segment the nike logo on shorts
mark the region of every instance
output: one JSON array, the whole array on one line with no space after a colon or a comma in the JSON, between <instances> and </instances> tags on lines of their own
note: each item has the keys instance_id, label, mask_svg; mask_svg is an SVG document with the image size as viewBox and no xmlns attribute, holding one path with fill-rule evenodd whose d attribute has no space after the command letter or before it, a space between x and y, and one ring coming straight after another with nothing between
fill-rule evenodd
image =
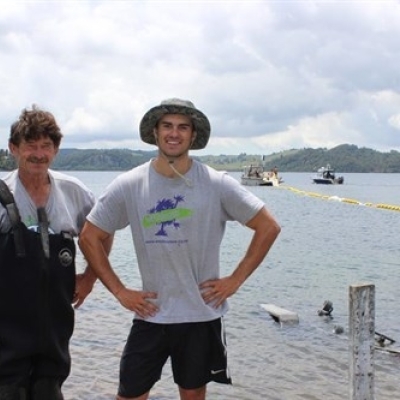
<instances>
[{"instance_id":1,"label":"nike logo on shorts","mask_svg":"<svg viewBox=\"0 0 400 400\"><path fill-rule=\"evenodd\" d=\"M225 369L220 369L222 370L211 370L211 374L214 375L225 371Z\"/></svg>"}]
</instances>

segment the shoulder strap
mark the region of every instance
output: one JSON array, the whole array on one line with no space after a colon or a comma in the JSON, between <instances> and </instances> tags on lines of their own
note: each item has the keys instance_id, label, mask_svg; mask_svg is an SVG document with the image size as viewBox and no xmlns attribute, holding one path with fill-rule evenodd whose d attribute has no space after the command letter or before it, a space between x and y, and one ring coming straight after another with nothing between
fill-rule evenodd
<instances>
[{"instance_id":1,"label":"shoulder strap","mask_svg":"<svg viewBox=\"0 0 400 400\"><path fill-rule=\"evenodd\" d=\"M41 207L37 209L38 220L39 224L39 231L41 239L42 246L44 253L45 256L48 260L50 257L49 236L49 224L46 212L44 207Z\"/></svg>"},{"instance_id":2,"label":"shoulder strap","mask_svg":"<svg viewBox=\"0 0 400 400\"><path fill-rule=\"evenodd\" d=\"M11 192L5 182L0 178L0 202L5 208L9 216L12 225L14 236L14 240L16 251L17 257L25 257L25 249L22 230L21 221L20 215L13 196Z\"/></svg>"}]
</instances>

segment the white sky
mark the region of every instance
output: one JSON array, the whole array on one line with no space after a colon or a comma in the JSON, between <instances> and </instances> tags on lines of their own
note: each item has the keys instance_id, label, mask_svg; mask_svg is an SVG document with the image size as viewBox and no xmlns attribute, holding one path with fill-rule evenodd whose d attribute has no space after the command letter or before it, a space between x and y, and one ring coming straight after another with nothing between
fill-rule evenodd
<instances>
[{"instance_id":1,"label":"white sky","mask_svg":"<svg viewBox=\"0 0 400 400\"><path fill-rule=\"evenodd\" d=\"M171 97L189 99L209 117L213 129L208 147L194 154L267 154L292 148L317 147L331 148L344 143L385 151L400 150L400 2L396 0L275 1L183 0L38 1L0 0L0 148L6 148L10 126L22 109L34 103L54 113L64 135L62 148L124 148L150 150L155 148L141 142L138 133L139 120L148 109Z\"/></svg>"}]
</instances>

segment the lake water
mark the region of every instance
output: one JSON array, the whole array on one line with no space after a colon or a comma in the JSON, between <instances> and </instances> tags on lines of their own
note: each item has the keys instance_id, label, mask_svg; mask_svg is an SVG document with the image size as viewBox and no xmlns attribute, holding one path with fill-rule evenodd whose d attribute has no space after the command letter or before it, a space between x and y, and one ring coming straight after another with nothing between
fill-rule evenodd
<instances>
[{"instance_id":1,"label":"lake water","mask_svg":"<svg viewBox=\"0 0 400 400\"><path fill-rule=\"evenodd\" d=\"M209 399L272 400L340 400L349 398L348 294L350 285L365 282L376 286L376 330L400 342L399 311L397 307L400 283L400 248L399 243L400 211L376 208L378 204L400 206L400 174L345 174L345 184L328 186L311 184L310 173L282 173L285 183L280 187L254 187L248 188L262 198L283 227L276 243L264 262L230 301L230 310L225 319L227 333L229 365L233 380L233 386L210 384L208 389ZM71 346L73 361L72 373L65 385L66 400L110 400L114 398L118 379L119 358L133 317L98 282L93 292L76 314L76 327ZM375 352L375 395L381 400L399 398L400 388L399 374L400 357L381 352ZM138 287L139 278L129 229L117 233L111 260L120 277L131 287ZM223 274L230 274L246 249L251 233L237 223L229 223L221 250L221 268ZM260 307L260 303L271 303L298 313L300 320L298 325L281 327ZM119 172L68 172L84 181L98 196ZM168 364L149 398L156 400L174 400L179 399ZM316 314L328 298L333 304L333 320L326 320ZM344 333L338 336L332 332L335 324L344 326ZM240 173L231 173L239 180ZM342 199L356 200L351 203Z\"/></svg>"}]
</instances>

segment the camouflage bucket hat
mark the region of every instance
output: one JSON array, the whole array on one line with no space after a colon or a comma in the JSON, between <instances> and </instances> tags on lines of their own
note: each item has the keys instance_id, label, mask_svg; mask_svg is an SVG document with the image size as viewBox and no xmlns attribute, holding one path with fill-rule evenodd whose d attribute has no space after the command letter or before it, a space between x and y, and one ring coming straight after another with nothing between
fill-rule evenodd
<instances>
[{"instance_id":1,"label":"camouflage bucket hat","mask_svg":"<svg viewBox=\"0 0 400 400\"><path fill-rule=\"evenodd\" d=\"M167 114L182 114L190 117L193 123L197 135L190 149L202 149L206 146L210 136L211 127L208 119L201 111L197 110L192 102L175 98L162 101L160 105L152 108L145 114L140 123L140 135L142 140L146 143L156 145L156 143L153 131L161 117Z\"/></svg>"}]
</instances>

